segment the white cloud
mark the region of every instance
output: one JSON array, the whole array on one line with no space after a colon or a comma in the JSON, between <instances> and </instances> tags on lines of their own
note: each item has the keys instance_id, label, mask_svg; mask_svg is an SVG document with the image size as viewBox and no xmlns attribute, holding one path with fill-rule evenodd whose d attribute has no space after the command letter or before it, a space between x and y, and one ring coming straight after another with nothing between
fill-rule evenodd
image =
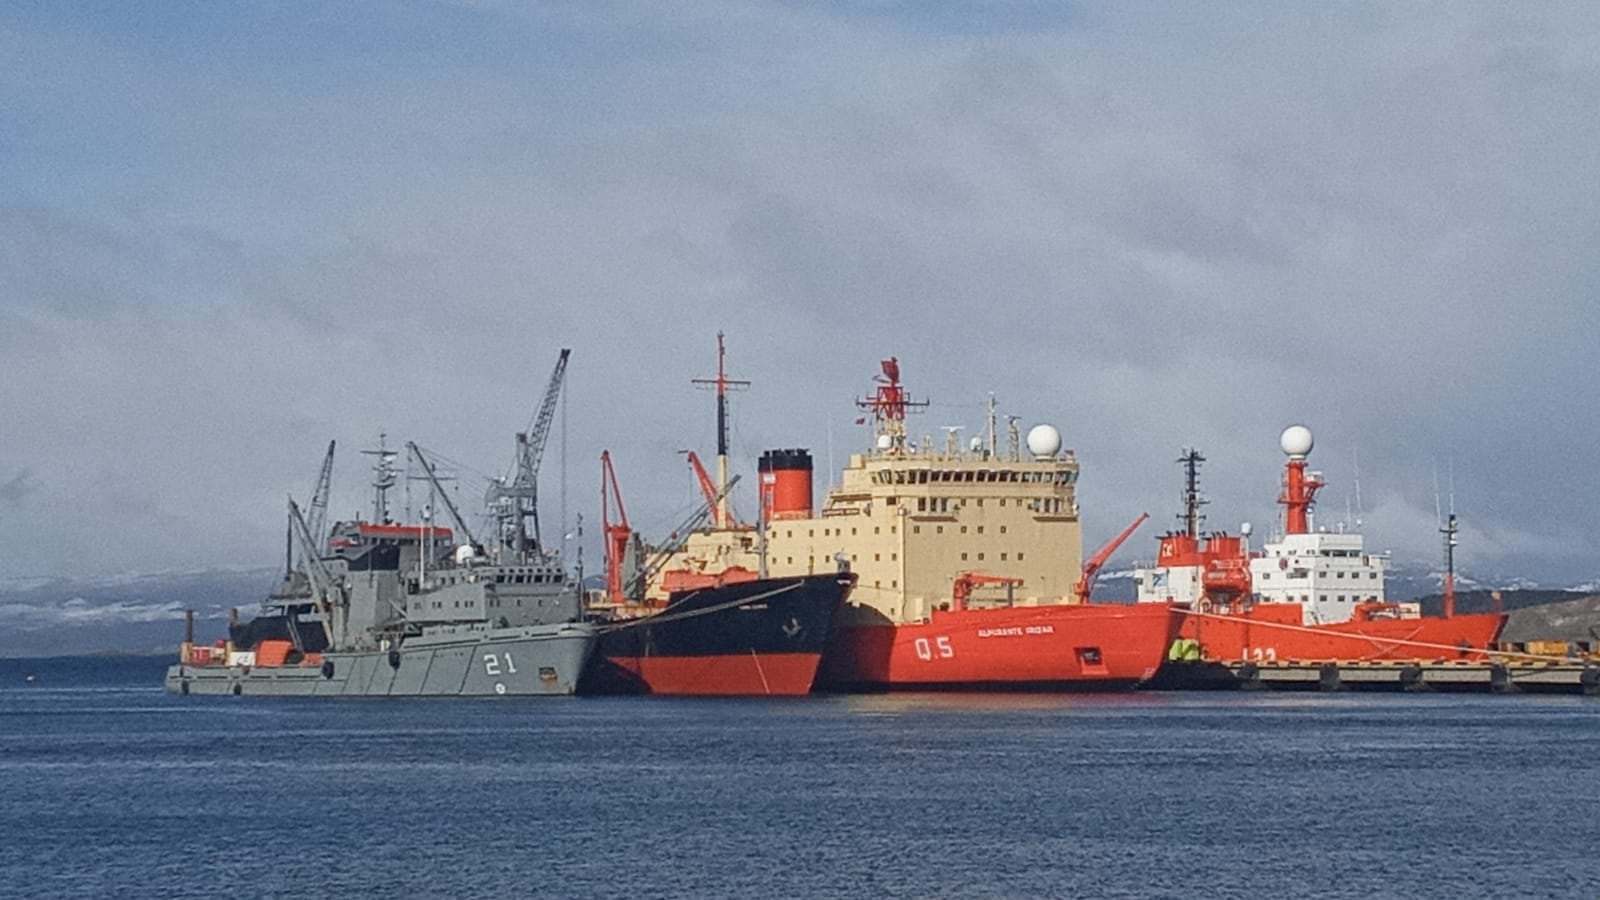
<instances>
[{"instance_id":1,"label":"white cloud","mask_svg":"<svg viewBox=\"0 0 1600 900\"><path fill-rule=\"evenodd\" d=\"M758 381L736 404L737 447L746 457L772 446L851 447L853 408L881 356L900 355L912 389L941 403L913 428L978 427L991 390L1011 412L1059 423L1082 458L1086 544L1107 539L1143 508L1164 523L1176 509L1178 449L1203 448L1214 525L1270 516L1280 427L1304 419L1323 443L1314 462L1335 472L1357 447L1369 478L1392 487L1367 514L1374 541L1430 554L1432 464L1453 458L1474 552L1553 569L1586 564L1596 498L1580 452L1599 438L1585 391L1594 383L1593 210L1597 22L1555 9L1361 7L1140 12L1104 5L1067 21L982 23L768 6L662 14L474 5L374 18L362 49L276 21L235 23L233 56L158 48L105 22L14 22L0 34L0 94L15 111L0 202L0 405L0 476L32 473L0 522L1 574L271 563L280 548L283 492L307 492L326 440L342 444L335 515L367 505L354 451L385 430L494 472L504 467L560 346L572 346L569 504L593 521L597 452L612 448L636 523L666 528L696 496L676 449L712 444L709 399L684 383L711 370L712 333L727 330L733 373Z\"/></svg>"}]
</instances>

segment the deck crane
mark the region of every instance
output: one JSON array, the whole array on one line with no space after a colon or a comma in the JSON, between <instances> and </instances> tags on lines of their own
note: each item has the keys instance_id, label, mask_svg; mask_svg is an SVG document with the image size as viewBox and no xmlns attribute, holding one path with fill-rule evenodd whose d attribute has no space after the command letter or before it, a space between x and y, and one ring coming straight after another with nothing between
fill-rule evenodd
<instances>
[{"instance_id":1,"label":"deck crane","mask_svg":"<svg viewBox=\"0 0 1600 900\"><path fill-rule=\"evenodd\" d=\"M697 454L692 450L681 451L686 454L690 466L694 473L706 502L712 506L710 520L714 527L723 528L731 524L731 514L723 509L716 499L719 492Z\"/></svg>"},{"instance_id":2,"label":"deck crane","mask_svg":"<svg viewBox=\"0 0 1600 900\"><path fill-rule=\"evenodd\" d=\"M330 440L322 465L317 483L308 509L307 522L308 531L313 540L314 546L320 549L325 545L326 539L325 527L335 453L336 441Z\"/></svg>"},{"instance_id":3,"label":"deck crane","mask_svg":"<svg viewBox=\"0 0 1600 900\"><path fill-rule=\"evenodd\" d=\"M1149 513L1142 513L1137 519L1112 540L1100 548L1083 566L1081 576L1075 586L1074 591L1079 601L1085 603L1089 601L1094 583L1100 570L1109 558L1149 517Z\"/></svg>"},{"instance_id":4,"label":"deck crane","mask_svg":"<svg viewBox=\"0 0 1600 900\"><path fill-rule=\"evenodd\" d=\"M1004 585L1008 591L1007 606L1012 602L1012 591L1024 583L1022 578L993 575L976 571L962 571L955 577L952 589L952 607L956 612L966 608L973 588L980 585Z\"/></svg>"},{"instance_id":5,"label":"deck crane","mask_svg":"<svg viewBox=\"0 0 1600 900\"><path fill-rule=\"evenodd\" d=\"M324 531L336 442L330 440L314 491L307 519L307 527L312 539L313 552L320 553L326 544L326 535ZM292 519L287 523L284 584L287 590L292 592L296 583L296 568L293 561L295 540L294 524Z\"/></svg>"},{"instance_id":6,"label":"deck crane","mask_svg":"<svg viewBox=\"0 0 1600 900\"><path fill-rule=\"evenodd\" d=\"M291 528L299 542L313 602L319 614L329 647L337 646L335 635L343 636L345 626L335 623L335 613L344 611L347 604L342 583L328 570L317 553L309 527L296 502L290 497L288 501Z\"/></svg>"},{"instance_id":7,"label":"deck crane","mask_svg":"<svg viewBox=\"0 0 1600 900\"><path fill-rule=\"evenodd\" d=\"M703 526L715 513L719 505L740 479L737 475L730 478L724 488L711 493L697 509L674 529L666 542L655 550L654 554L639 567L624 585L622 570L629 542L634 537L623 506L619 487L608 451L603 451L601 456L602 470L602 524L605 537L607 584L607 598L614 606L641 601L648 582L683 545L689 535ZM611 504L616 506L617 522L611 519Z\"/></svg>"},{"instance_id":8,"label":"deck crane","mask_svg":"<svg viewBox=\"0 0 1600 900\"><path fill-rule=\"evenodd\" d=\"M608 450L601 453L602 480L601 491L602 520L607 601L620 606L624 601L622 590L622 568L628 544L632 537L632 529L628 522ZM612 522L610 506L614 502L618 517L618 522Z\"/></svg>"},{"instance_id":9,"label":"deck crane","mask_svg":"<svg viewBox=\"0 0 1600 900\"><path fill-rule=\"evenodd\" d=\"M640 567L628 584L628 595L642 600L645 589L651 580L686 543L689 535L702 528L713 515L719 504L724 503L730 491L737 485L741 476L732 475L725 486L699 507L669 533L669 537Z\"/></svg>"},{"instance_id":10,"label":"deck crane","mask_svg":"<svg viewBox=\"0 0 1600 900\"><path fill-rule=\"evenodd\" d=\"M407 448L420 465L436 496L443 502L450 517L457 530L474 552L478 552L479 544L463 517L443 487L433 466L419 446L413 442L407 442Z\"/></svg>"},{"instance_id":11,"label":"deck crane","mask_svg":"<svg viewBox=\"0 0 1600 900\"><path fill-rule=\"evenodd\" d=\"M562 348L543 397L529 429L516 435L515 475L496 481L489 489L487 503L496 509L501 528L501 542L511 549L513 559L522 560L542 553L537 506L537 475L562 386L570 349Z\"/></svg>"}]
</instances>

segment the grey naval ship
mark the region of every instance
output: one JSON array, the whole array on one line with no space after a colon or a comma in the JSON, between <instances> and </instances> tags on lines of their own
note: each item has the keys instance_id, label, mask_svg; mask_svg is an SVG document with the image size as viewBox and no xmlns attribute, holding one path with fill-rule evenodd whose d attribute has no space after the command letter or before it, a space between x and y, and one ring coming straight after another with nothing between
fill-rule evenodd
<instances>
[{"instance_id":1,"label":"grey naval ship","mask_svg":"<svg viewBox=\"0 0 1600 900\"><path fill-rule=\"evenodd\" d=\"M230 621L228 638L206 647L194 644L191 612L179 661L165 674L165 690L179 694L380 697L425 696L524 696L572 694L596 641L596 627L584 622L579 578L569 579L558 554L543 547L538 537L536 471L566 356L564 351L531 436L519 433L516 475L491 484L488 500L497 531L492 547L479 543L442 486L433 462L413 443L406 447L430 487L431 501L418 525L395 522L389 514L388 491L397 484L396 453L380 443L376 455L373 520L339 521L321 533L334 446L330 445L309 516L289 500L289 550L283 583L264 600L260 612L248 621ZM432 522L432 501L445 507L453 528Z\"/></svg>"}]
</instances>

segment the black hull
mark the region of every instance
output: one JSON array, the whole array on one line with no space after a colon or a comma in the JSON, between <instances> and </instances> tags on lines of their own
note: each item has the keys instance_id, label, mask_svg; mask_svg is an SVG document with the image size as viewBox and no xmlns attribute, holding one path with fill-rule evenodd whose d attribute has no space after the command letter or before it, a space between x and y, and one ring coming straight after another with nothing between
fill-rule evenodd
<instances>
[{"instance_id":1,"label":"black hull","mask_svg":"<svg viewBox=\"0 0 1600 900\"><path fill-rule=\"evenodd\" d=\"M761 579L673 594L667 606L645 617L602 622L598 647L579 685L579 693L604 694L672 693L695 694L806 693L826 643L833 618L854 584L853 574L831 574ZM797 669L808 661L812 671L797 692ZM758 669L765 663L760 682L751 684L752 660ZM719 659L728 661L726 668L719 668Z\"/></svg>"}]
</instances>

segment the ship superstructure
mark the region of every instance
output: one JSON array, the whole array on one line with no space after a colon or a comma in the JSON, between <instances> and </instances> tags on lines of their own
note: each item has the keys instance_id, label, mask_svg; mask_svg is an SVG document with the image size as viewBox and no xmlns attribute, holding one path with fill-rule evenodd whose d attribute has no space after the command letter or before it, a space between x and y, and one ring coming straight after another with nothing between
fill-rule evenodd
<instances>
[{"instance_id":1,"label":"ship superstructure","mask_svg":"<svg viewBox=\"0 0 1600 900\"><path fill-rule=\"evenodd\" d=\"M858 402L875 425L872 449L849 456L838 485L828 490L820 510L813 507L813 461L807 449L767 450L758 462L762 524L731 528L708 528L693 532L662 572L717 572L735 566L776 575L816 574L846 567L857 575L857 586L842 615L841 624L926 621L936 608L951 608L958 575L976 570L1018 581L1008 595L988 589L975 590L967 601L973 608L1000 604L1030 606L1077 602L1073 592L1081 571L1081 533L1075 492L1079 469L1074 452L1062 449L1060 433L1050 425L1036 425L1027 435L1025 452L1016 422L1010 422L1007 448L996 448L993 414L987 436L962 446L952 428L941 447L926 439L915 445L907 438L906 415L923 404L910 399L900 381L898 359L884 359L874 395Z\"/></svg>"},{"instance_id":2,"label":"ship superstructure","mask_svg":"<svg viewBox=\"0 0 1600 900\"><path fill-rule=\"evenodd\" d=\"M811 453L797 448L766 451L759 460L760 518L756 524L731 523L694 530L651 581L650 593L662 593L670 585L728 578L729 573L760 573L774 578L849 570L857 584L836 620L820 678L825 686L847 689L936 688L1054 688L1131 685L1153 674L1178 625L1165 609L1084 602L1078 591L1084 577L1077 500L1078 460L1051 424L1035 425L1024 438L1016 419L1008 419L1002 449L992 400L984 435L962 443L956 427L948 427L941 446L928 437L914 443L908 435L907 416L926 407L902 385L898 358L883 359L872 394L857 402L874 428L869 449L850 455L838 482L815 508Z\"/></svg>"},{"instance_id":3,"label":"ship superstructure","mask_svg":"<svg viewBox=\"0 0 1600 900\"><path fill-rule=\"evenodd\" d=\"M1250 549L1248 524L1236 535L1200 531L1198 468L1204 457L1192 450L1180 457L1186 473L1184 528L1161 536L1156 561L1135 569L1137 601L1178 606L1187 610L1182 638L1196 643L1201 657L1216 661L1302 659L1336 660L1478 658L1497 637L1505 617L1497 615L1450 615L1439 618L1422 617L1419 604L1390 602L1384 592L1390 556L1368 552L1361 533L1317 527L1313 513L1316 492L1325 485L1321 473L1306 469L1314 438L1308 428L1295 424L1281 433L1280 446L1287 457L1278 502L1283 509L1280 529L1257 550Z\"/></svg>"},{"instance_id":4,"label":"ship superstructure","mask_svg":"<svg viewBox=\"0 0 1600 900\"><path fill-rule=\"evenodd\" d=\"M1304 426L1291 426L1280 439L1287 458L1279 501L1284 511L1278 531L1255 552L1248 547L1249 525L1242 526L1240 535L1200 532L1198 470L1205 457L1192 450L1180 457L1186 473L1184 528L1162 536L1155 564L1136 570L1135 581L1138 601L1213 605L1235 609L1246 604L1298 604L1303 625L1345 622L1381 604L1391 616L1419 617L1417 604L1387 604L1384 591L1389 555L1366 552L1363 535L1338 526L1332 531L1316 527L1313 513L1315 492L1325 485L1321 473L1305 470L1313 436Z\"/></svg>"}]
</instances>

